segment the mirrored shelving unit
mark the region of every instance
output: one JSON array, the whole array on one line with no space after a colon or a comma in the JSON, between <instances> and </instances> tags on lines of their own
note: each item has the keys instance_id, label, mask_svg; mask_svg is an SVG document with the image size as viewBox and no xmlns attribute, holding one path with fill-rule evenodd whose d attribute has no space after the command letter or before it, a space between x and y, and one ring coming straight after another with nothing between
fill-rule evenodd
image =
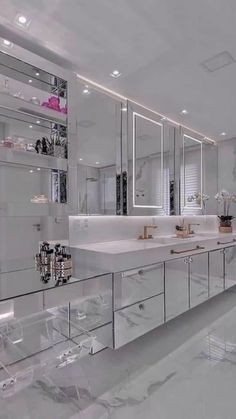
<instances>
[{"instance_id":1,"label":"mirrored shelving unit","mask_svg":"<svg viewBox=\"0 0 236 419\"><path fill-rule=\"evenodd\" d=\"M0 216L9 216L62 215L67 212L67 207L68 137L67 98L67 81L61 78L46 72L7 54L0 52L0 180Z\"/></svg>"}]
</instances>

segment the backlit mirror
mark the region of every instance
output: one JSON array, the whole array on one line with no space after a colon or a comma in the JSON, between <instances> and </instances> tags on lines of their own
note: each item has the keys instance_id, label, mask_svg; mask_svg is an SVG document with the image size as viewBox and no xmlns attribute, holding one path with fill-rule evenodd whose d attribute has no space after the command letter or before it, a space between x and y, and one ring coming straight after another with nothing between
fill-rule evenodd
<instances>
[{"instance_id":1,"label":"backlit mirror","mask_svg":"<svg viewBox=\"0 0 236 419\"><path fill-rule=\"evenodd\" d=\"M174 128L163 118L152 112L133 103L129 103L128 112L128 161L127 165L128 169L128 191L129 215L169 215L174 209L170 210L174 204L174 198L171 202L171 191L174 186Z\"/></svg>"}]
</instances>

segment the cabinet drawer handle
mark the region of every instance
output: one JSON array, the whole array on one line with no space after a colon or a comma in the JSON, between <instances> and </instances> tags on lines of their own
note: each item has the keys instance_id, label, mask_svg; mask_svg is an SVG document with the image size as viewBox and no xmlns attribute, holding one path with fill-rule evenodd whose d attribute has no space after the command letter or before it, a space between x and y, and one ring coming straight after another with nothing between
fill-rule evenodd
<instances>
[{"instance_id":1,"label":"cabinet drawer handle","mask_svg":"<svg viewBox=\"0 0 236 419\"><path fill-rule=\"evenodd\" d=\"M227 244L234 243L236 242L236 239L233 239L233 240L225 242L222 242L218 241L217 244L219 245L223 245Z\"/></svg>"},{"instance_id":2,"label":"cabinet drawer handle","mask_svg":"<svg viewBox=\"0 0 236 419\"><path fill-rule=\"evenodd\" d=\"M177 251L179 250L173 250L173 249L169 252L172 254L179 254L186 253L191 251L202 250L206 248L202 246L197 245L199 246L196 246L195 248L183 250Z\"/></svg>"},{"instance_id":3,"label":"cabinet drawer handle","mask_svg":"<svg viewBox=\"0 0 236 419\"><path fill-rule=\"evenodd\" d=\"M145 266L143 268L130 270L129 271L125 271L121 273L123 279L124 278L131 278L135 276L136 275L143 275L148 272L153 272L157 270L162 268L162 263L161 263L153 265Z\"/></svg>"}]
</instances>

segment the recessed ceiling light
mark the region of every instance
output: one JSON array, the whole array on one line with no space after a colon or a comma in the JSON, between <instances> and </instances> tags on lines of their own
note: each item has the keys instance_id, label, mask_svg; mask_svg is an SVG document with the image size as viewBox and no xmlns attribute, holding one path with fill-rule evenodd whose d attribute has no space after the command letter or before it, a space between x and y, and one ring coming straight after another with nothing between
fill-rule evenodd
<instances>
[{"instance_id":1,"label":"recessed ceiling light","mask_svg":"<svg viewBox=\"0 0 236 419\"><path fill-rule=\"evenodd\" d=\"M37 171L40 171L42 169L38 168L37 167Z\"/></svg>"},{"instance_id":2,"label":"recessed ceiling light","mask_svg":"<svg viewBox=\"0 0 236 419\"><path fill-rule=\"evenodd\" d=\"M83 158L78 159L81 161L83 161Z\"/></svg>"},{"instance_id":3,"label":"recessed ceiling light","mask_svg":"<svg viewBox=\"0 0 236 419\"><path fill-rule=\"evenodd\" d=\"M188 111L185 109L184 108L181 112L181 114L186 115L188 114Z\"/></svg>"},{"instance_id":4,"label":"recessed ceiling light","mask_svg":"<svg viewBox=\"0 0 236 419\"><path fill-rule=\"evenodd\" d=\"M110 72L110 76L114 78L117 78L121 76L121 72L118 71L120 70L113 70L111 74Z\"/></svg>"},{"instance_id":5,"label":"recessed ceiling light","mask_svg":"<svg viewBox=\"0 0 236 419\"><path fill-rule=\"evenodd\" d=\"M91 92L87 89L89 88L84 88L83 90L83 94L88 94Z\"/></svg>"},{"instance_id":6,"label":"recessed ceiling light","mask_svg":"<svg viewBox=\"0 0 236 419\"><path fill-rule=\"evenodd\" d=\"M35 75L38 76L41 74L38 72L36 72Z\"/></svg>"},{"instance_id":7,"label":"recessed ceiling light","mask_svg":"<svg viewBox=\"0 0 236 419\"><path fill-rule=\"evenodd\" d=\"M40 120L37 120L36 123L39 124L40 124Z\"/></svg>"},{"instance_id":8,"label":"recessed ceiling light","mask_svg":"<svg viewBox=\"0 0 236 419\"><path fill-rule=\"evenodd\" d=\"M220 135L222 136L226 136L226 132L222 132Z\"/></svg>"},{"instance_id":9,"label":"recessed ceiling light","mask_svg":"<svg viewBox=\"0 0 236 419\"><path fill-rule=\"evenodd\" d=\"M34 171L32 169L28 172L33 173Z\"/></svg>"},{"instance_id":10,"label":"recessed ceiling light","mask_svg":"<svg viewBox=\"0 0 236 419\"><path fill-rule=\"evenodd\" d=\"M98 160L96 163L97 165L101 163L99 162Z\"/></svg>"},{"instance_id":11,"label":"recessed ceiling light","mask_svg":"<svg viewBox=\"0 0 236 419\"><path fill-rule=\"evenodd\" d=\"M27 18L25 16L21 15L18 17L18 19L19 23L24 24L27 22Z\"/></svg>"},{"instance_id":12,"label":"recessed ceiling light","mask_svg":"<svg viewBox=\"0 0 236 419\"><path fill-rule=\"evenodd\" d=\"M13 47L13 43L6 39L3 39L2 42L3 46L8 48L12 48Z\"/></svg>"},{"instance_id":13,"label":"recessed ceiling light","mask_svg":"<svg viewBox=\"0 0 236 419\"><path fill-rule=\"evenodd\" d=\"M16 16L15 21L17 25L23 28L28 28L31 22L31 19L20 13L19 12Z\"/></svg>"},{"instance_id":14,"label":"recessed ceiling light","mask_svg":"<svg viewBox=\"0 0 236 419\"><path fill-rule=\"evenodd\" d=\"M32 79L29 79L28 82L31 83L32 83Z\"/></svg>"},{"instance_id":15,"label":"recessed ceiling light","mask_svg":"<svg viewBox=\"0 0 236 419\"><path fill-rule=\"evenodd\" d=\"M33 128L33 125L29 125L29 128Z\"/></svg>"}]
</instances>

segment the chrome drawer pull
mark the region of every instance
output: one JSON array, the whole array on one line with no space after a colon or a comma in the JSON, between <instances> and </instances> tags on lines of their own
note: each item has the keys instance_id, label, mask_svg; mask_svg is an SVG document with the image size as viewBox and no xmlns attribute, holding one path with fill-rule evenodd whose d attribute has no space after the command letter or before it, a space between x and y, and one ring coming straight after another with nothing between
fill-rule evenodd
<instances>
[{"instance_id":1,"label":"chrome drawer pull","mask_svg":"<svg viewBox=\"0 0 236 419\"><path fill-rule=\"evenodd\" d=\"M180 254L189 252L198 250L202 250L206 248L202 246L197 245L199 246L195 246L197 247L191 249L183 250L177 251L179 250L173 250L173 249L169 252L172 254Z\"/></svg>"},{"instance_id":2,"label":"chrome drawer pull","mask_svg":"<svg viewBox=\"0 0 236 419\"><path fill-rule=\"evenodd\" d=\"M233 241L222 242L218 241L217 244L219 245L223 245L227 244L234 243L236 242L236 239L231 240Z\"/></svg>"},{"instance_id":3,"label":"chrome drawer pull","mask_svg":"<svg viewBox=\"0 0 236 419\"><path fill-rule=\"evenodd\" d=\"M122 278L126 278L133 277L136 275L143 275L148 272L151 272L156 270L161 269L162 265L162 263L158 263L153 265L145 266L144 267L139 269L135 269L127 271L122 272Z\"/></svg>"}]
</instances>

